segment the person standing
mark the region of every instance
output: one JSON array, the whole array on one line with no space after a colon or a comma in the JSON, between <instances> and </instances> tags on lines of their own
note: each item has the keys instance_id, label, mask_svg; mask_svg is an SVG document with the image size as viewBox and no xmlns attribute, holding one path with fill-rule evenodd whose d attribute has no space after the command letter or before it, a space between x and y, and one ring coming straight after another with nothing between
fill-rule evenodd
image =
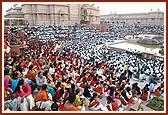
<instances>
[{"instance_id":1,"label":"person standing","mask_svg":"<svg viewBox=\"0 0 168 115\"><path fill-rule=\"evenodd\" d=\"M128 79L131 79L132 77L133 72L133 68L131 64L128 69Z\"/></svg>"}]
</instances>

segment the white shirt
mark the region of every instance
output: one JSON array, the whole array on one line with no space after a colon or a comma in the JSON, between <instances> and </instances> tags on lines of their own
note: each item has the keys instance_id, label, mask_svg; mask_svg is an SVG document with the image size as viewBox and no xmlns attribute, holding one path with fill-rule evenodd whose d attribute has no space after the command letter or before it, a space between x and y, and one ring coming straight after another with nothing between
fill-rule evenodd
<instances>
[{"instance_id":1,"label":"white shirt","mask_svg":"<svg viewBox=\"0 0 168 115\"><path fill-rule=\"evenodd\" d=\"M126 95L128 98L129 100L132 96L132 92L130 90L130 95L127 91Z\"/></svg>"},{"instance_id":2,"label":"white shirt","mask_svg":"<svg viewBox=\"0 0 168 115\"><path fill-rule=\"evenodd\" d=\"M129 69L132 73L133 71L133 67L131 66L130 65Z\"/></svg>"},{"instance_id":3,"label":"white shirt","mask_svg":"<svg viewBox=\"0 0 168 115\"><path fill-rule=\"evenodd\" d=\"M50 67L49 70L49 74L52 75L55 73L55 69Z\"/></svg>"},{"instance_id":4,"label":"white shirt","mask_svg":"<svg viewBox=\"0 0 168 115\"><path fill-rule=\"evenodd\" d=\"M41 86L45 83L47 83L47 80L45 76L44 76L41 78L37 76L35 77L37 85Z\"/></svg>"}]
</instances>

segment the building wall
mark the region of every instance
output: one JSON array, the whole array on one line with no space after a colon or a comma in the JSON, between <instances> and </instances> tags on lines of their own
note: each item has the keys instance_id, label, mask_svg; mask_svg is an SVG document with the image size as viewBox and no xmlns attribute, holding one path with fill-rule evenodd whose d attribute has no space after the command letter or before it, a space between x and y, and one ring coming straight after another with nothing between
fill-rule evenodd
<instances>
[{"instance_id":1,"label":"building wall","mask_svg":"<svg viewBox=\"0 0 168 115\"><path fill-rule=\"evenodd\" d=\"M81 20L82 16L81 15L81 10L82 8L86 8L87 9L89 13L88 16L89 18L88 18L92 25L93 24L99 24L100 22L100 20L99 9L92 6L92 5L74 4L23 4L18 11L12 12L8 14L8 16L12 16L12 18L14 14L16 16L14 17L20 16L20 18L24 18L27 22L28 20L29 25L49 25L62 24L60 25L69 24L75 24L75 23L79 24ZM16 13L20 12L23 15L19 15ZM90 18L91 16L93 18Z\"/></svg>"},{"instance_id":2,"label":"building wall","mask_svg":"<svg viewBox=\"0 0 168 115\"><path fill-rule=\"evenodd\" d=\"M81 6L81 12L82 12L82 8L83 9L87 9L87 21L91 22L89 23L92 24L99 24L100 22L100 16L99 12L100 12L99 8L94 8L94 4L85 4ZM80 16L83 16L83 13L80 14L82 15Z\"/></svg>"},{"instance_id":3,"label":"building wall","mask_svg":"<svg viewBox=\"0 0 168 115\"><path fill-rule=\"evenodd\" d=\"M164 24L164 12L158 11L150 11L152 12L144 13L140 13L124 14L118 14L114 13L116 14L102 15L100 17L100 21L112 22L116 23L119 22L117 23L122 23L124 22L130 24L136 23L151 24Z\"/></svg>"}]
</instances>

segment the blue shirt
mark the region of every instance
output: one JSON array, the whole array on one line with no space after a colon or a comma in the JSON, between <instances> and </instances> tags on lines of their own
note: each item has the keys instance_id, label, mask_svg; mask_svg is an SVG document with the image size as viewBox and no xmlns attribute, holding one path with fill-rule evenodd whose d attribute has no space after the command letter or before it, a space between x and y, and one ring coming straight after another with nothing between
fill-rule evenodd
<instances>
[{"instance_id":1,"label":"blue shirt","mask_svg":"<svg viewBox=\"0 0 168 115\"><path fill-rule=\"evenodd\" d=\"M15 91L16 86L17 88L18 83L20 80L20 78L19 78L15 80L13 80L12 85L12 90Z\"/></svg>"}]
</instances>

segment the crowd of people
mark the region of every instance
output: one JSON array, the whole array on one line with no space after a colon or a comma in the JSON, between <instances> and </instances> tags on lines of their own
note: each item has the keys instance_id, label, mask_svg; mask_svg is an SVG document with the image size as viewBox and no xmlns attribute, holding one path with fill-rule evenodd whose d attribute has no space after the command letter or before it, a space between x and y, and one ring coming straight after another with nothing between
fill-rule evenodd
<instances>
[{"instance_id":1,"label":"crowd of people","mask_svg":"<svg viewBox=\"0 0 168 115\"><path fill-rule=\"evenodd\" d=\"M5 52L4 61L4 106L5 111L122 111L130 104L134 104L140 101L148 101L152 94L159 97L164 93L164 62L159 60L148 60L133 54L116 52L117 51L109 51L107 47L104 47L103 43L119 40L112 37L120 33L102 32L95 29L91 30L86 27L69 25L70 26L35 26L30 28L26 27L12 27L8 28L4 38L6 44L10 44L12 42L18 42L27 47L22 54L18 54L12 51L10 55ZM135 77L139 79L148 81L147 76L149 76L149 83L143 85L145 87L139 87L138 82L134 83L131 83L131 79ZM100 101L102 98L106 98L105 104ZM160 84L156 89L155 84ZM49 36L49 38L45 37ZM76 37L80 36L80 38Z\"/></svg>"},{"instance_id":2,"label":"crowd of people","mask_svg":"<svg viewBox=\"0 0 168 115\"><path fill-rule=\"evenodd\" d=\"M118 33L116 34L120 37L123 37L127 35L132 35L147 34L162 35L164 35L164 25L158 25L142 24L140 23L128 24L124 22L118 23L119 24L107 22L102 21L101 23L104 24L108 24L110 27L111 32L116 33Z\"/></svg>"}]
</instances>

